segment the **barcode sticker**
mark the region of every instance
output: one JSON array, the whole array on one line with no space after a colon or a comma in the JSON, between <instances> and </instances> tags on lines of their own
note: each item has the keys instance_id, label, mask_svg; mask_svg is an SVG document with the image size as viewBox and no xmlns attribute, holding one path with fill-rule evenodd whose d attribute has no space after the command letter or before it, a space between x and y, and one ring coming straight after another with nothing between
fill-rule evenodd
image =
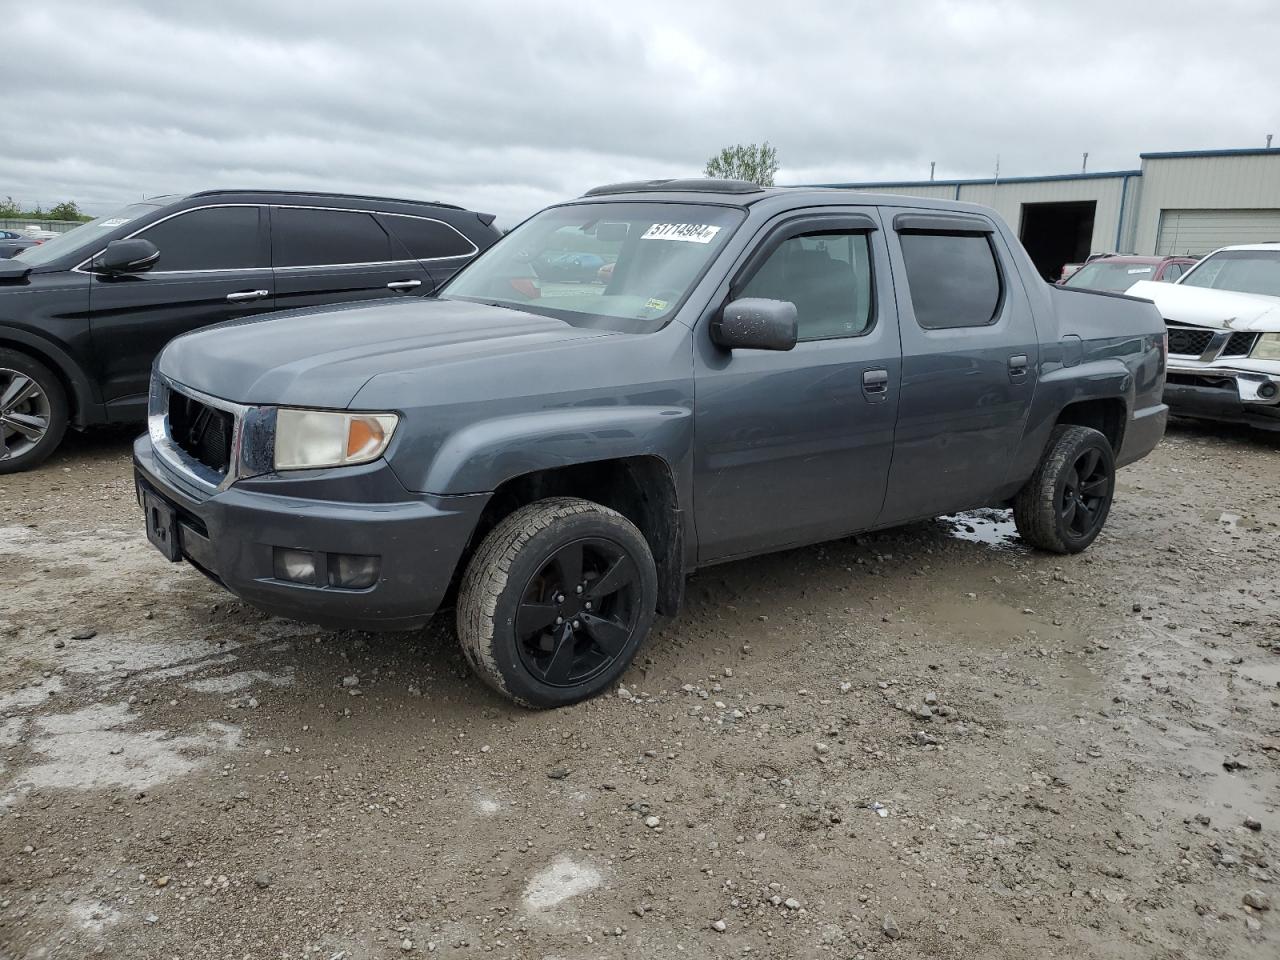
<instances>
[{"instance_id":1,"label":"barcode sticker","mask_svg":"<svg viewBox=\"0 0 1280 960\"><path fill-rule=\"evenodd\" d=\"M679 223L655 223L648 228L642 236L641 240L666 240L690 242L704 244L710 243L722 228L715 225Z\"/></svg>"}]
</instances>

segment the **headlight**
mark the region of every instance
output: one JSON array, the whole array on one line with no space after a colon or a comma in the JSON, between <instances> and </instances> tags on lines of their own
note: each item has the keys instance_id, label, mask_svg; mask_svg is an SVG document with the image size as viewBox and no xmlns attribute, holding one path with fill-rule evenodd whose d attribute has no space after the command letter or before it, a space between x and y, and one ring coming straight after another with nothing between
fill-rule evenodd
<instances>
[{"instance_id":1,"label":"headlight","mask_svg":"<svg viewBox=\"0 0 1280 960\"><path fill-rule=\"evenodd\" d=\"M330 467L365 463L380 457L389 443L398 422L396 414L332 412L281 408L277 411L273 466L278 470Z\"/></svg>"},{"instance_id":2,"label":"headlight","mask_svg":"<svg viewBox=\"0 0 1280 960\"><path fill-rule=\"evenodd\" d=\"M1280 333L1269 333L1260 336L1251 352L1251 356L1256 359L1271 360L1280 360Z\"/></svg>"}]
</instances>

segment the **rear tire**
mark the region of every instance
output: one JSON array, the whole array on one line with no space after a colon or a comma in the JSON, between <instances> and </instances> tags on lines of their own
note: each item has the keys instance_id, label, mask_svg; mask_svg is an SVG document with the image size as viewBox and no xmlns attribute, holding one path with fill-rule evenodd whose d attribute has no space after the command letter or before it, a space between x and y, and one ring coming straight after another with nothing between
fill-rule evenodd
<instances>
[{"instance_id":1,"label":"rear tire","mask_svg":"<svg viewBox=\"0 0 1280 960\"><path fill-rule=\"evenodd\" d=\"M1044 455L1032 476L1014 500L1014 518L1020 537L1035 547L1058 555L1082 552L1096 539L1107 519L1114 494L1115 474L1114 454L1110 443L1102 433L1091 428L1073 425L1060 425L1054 428Z\"/></svg>"},{"instance_id":2,"label":"rear tire","mask_svg":"<svg viewBox=\"0 0 1280 960\"><path fill-rule=\"evenodd\" d=\"M43 364L24 353L0 348L0 474L12 474L33 468L48 458L60 444L68 425L69 411L66 393L57 376Z\"/></svg>"},{"instance_id":3,"label":"rear tire","mask_svg":"<svg viewBox=\"0 0 1280 960\"><path fill-rule=\"evenodd\" d=\"M536 708L560 707L593 697L613 684L625 671L653 623L657 597L657 570L644 534L619 513L586 499L548 498L525 506L505 518L486 536L470 562L461 584L456 613L457 631L464 653L480 679L519 705Z\"/></svg>"}]
</instances>

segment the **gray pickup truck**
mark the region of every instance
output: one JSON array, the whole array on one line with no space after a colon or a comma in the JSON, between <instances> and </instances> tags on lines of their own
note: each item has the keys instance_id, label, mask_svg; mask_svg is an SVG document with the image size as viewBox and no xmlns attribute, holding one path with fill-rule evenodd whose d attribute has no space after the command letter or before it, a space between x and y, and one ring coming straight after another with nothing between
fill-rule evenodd
<instances>
[{"instance_id":1,"label":"gray pickup truck","mask_svg":"<svg viewBox=\"0 0 1280 960\"><path fill-rule=\"evenodd\" d=\"M678 612L687 574L703 566L982 506L1011 505L1022 538L1058 554L1084 550L1100 532L1113 497L1116 469L1149 453L1164 433L1165 324L1148 301L1046 285L1004 222L982 206L830 190L758 187L735 180L636 182L601 188L535 215L478 258L430 300L364 302L237 321L179 337L159 357L152 384L149 430L135 445L136 480L149 538L170 560L187 562L264 610L329 626L411 630L452 604L461 645L480 677L527 707L561 706L597 694L621 676L658 615Z\"/></svg>"}]
</instances>

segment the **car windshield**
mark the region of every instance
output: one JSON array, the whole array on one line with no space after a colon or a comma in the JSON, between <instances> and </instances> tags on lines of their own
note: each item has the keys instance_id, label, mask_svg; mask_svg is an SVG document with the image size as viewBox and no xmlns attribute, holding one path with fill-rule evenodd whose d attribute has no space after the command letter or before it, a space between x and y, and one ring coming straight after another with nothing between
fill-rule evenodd
<instances>
[{"instance_id":1,"label":"car windshield","mask_svg":"<svg viewBox=\"0 0 1280 960\"><path fill-rule=\"evenodd\" d=\"M1108 291L1123 292L1138 281L1154 279L1157 265L1129 262L1098 260L1085 265L1071 275L1064 285L1072 287Z\"/></svg>"},{"instance_id":2,"label":"car windshield","mask_svg":"<svg viewBox=\"0 0 1280 960\"><path fill-rule=\"evenodd\" d=\"M511 232L462 271L441 290L441 298L487 303L554 317L577 326L592 326L628 332L645 332L662 327L695 284L745 215L740 210L712 205L647 202L612 202L555 207L541 212Z\"/></svg>"},{"instance_id":3,"label":"car windshield","mask_svg":"<svg viewBox=\"0 0 1280 960\"><path fill-rule=\"evenodd\" d=\"M1280 297L1280 249L1274 250L1224 250L1209 256L1183 277L1180 282L1184 285Z\"/></svg>"},{"instance_id":4,"label":"car windshield","mask_svg":"<svg viewBox=\"0 0 1280 960\"><path fill-rule=\"evenodd\" d=\"M27 248L14 255L14 259L33 266L43 265L84 248L95 247L93 251L86 250L86 254L97 252L96 247L103 235L110 232L143 214L159 208L156 204L138 203L126 207L107 216L100 217L52 238L40 245Z\"/></svg>"}]
</instances>

